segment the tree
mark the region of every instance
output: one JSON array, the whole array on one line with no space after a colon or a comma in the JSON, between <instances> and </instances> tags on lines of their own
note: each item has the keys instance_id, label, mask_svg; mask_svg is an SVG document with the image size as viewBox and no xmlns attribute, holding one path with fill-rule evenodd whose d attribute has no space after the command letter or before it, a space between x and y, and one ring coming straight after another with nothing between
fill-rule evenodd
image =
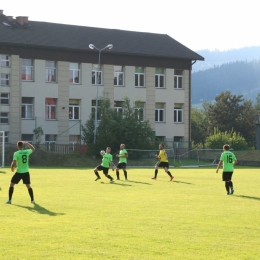
<instances>
[{"instance_id":1,"label":"tree","mask_svg":"<svg viewBox=\"0 0 260 260\"><path fill-rule=\"evenodd\" d=\"M36 141L36 145L39 146L41 142L42 139L41 138L44 133L42 127L40 126L36 128L33 130L33 132L35 135Z\"/></svg>"},{"instance_id":2,"label":"tree","mask_svg":"<svg viewBox=\"0 0 260 260\"><path fill-rule=\"evenodd\" d=\"M82 138L88 147L88 154L97 155L101 149L104 150L108 146L110 146L112 150L112 154L118 151L120 143L125 143L128 148L137 149L153 149L155 145L154 131L152 130L148 121L143 121L142 118L138 118L137 110L142 109L140 101L135 102L133 107L131 106L129 98L125 97L123 104L123 108L122 113L116 112L112 106L111 108L111 103L109 99L103 96L99 103L99 111L101 119L97 128L96 144L93 143L94 137L93 130L94 132L94 115L92 114L87 122L82 127Z\"/></svg>"},{"instance_id":3,"label":"tree","mask_svg":"<svg viewBox=\"0 0 260 260\"><path fill-rule=\"evenodd\" d=\"M257 120L257 111L253 106L251 101L245 101L242 95L232 95L230 91L220 93L216 98L215 96L215 104L210 104L208 108L207 114L209 121L209 129L212 134L216 126L220 132L233 131L233 130L238 133L245 138L247 142L250 146L254 146L256 141L255 134L256 129L255 124Z\"/></svg>"}]
</instances>

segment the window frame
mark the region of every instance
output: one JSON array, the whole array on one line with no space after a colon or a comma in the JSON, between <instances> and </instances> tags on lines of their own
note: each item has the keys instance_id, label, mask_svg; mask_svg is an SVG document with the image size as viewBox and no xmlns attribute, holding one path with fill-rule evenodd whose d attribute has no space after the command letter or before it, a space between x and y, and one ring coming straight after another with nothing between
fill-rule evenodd
<instances>
[{"instance_id":1,"label":"window frame","mask_svg":"<svg viewBox=\"0 0 260 260\"><path fill-rule=\"evenodd\" d=\"M22 78L21 77L22 81L33 81L34 79L34 64L32 59L22 59L22 63L23 63L26 61L30 61L31 65L24 65L22 64L22 76L21 74ZM25 69L25 74L24 72Z\"/></svg>"},{"instance_id":2,"label":"window frame","mask_svg":"<svg viewBox=\"0 0 260 260\"><path fill-rule=\"evenodd\" d=\"M0 98L0 104L3 105L10 105L10 93L1 93ZM3 100L7 100L7 103L4 103ZM7 97L1 96L3 95L7 95Z\"/></svg>"},{"instance_id":3,"label":"window frame","mask_svg":"<svg viewBox=\"0 0 260 260\"><path fill-rule=\"evenodd\" d=\"M74 105L70 104L69 107L69 120L80 120L80 106L78 105L72 104ZM78 109L77 113L78 115L76 119L75 113L76 115L76 110L75 112L76 107Z\"/></svg>"},{"instance_id":4,"label":"window frame","mask_svg":"<svg viewBox=\"0 0 260 260\"><path fill-rule=\"evenodd\" d=\"M174 89L181 89L185 88L182 86L184 85L183 82L183 77L184 79L183 75L184 71L182 70L175 70L174 79Z\"/></svg>"},{"instance_id":5,"label":"window frame","mask_svg":"<svg viewBox=\"0 0 260 260\"><path fill-rule=\"evenodd\" d=\"M135 87L145 87L145 75L144 68L142 67L135 67ZM141 71L143 72L140 72Z\"/></svg>"},{"instance_id":6,"label":"window frame","mask_svg":"<svg viewBox=\"0 0 260 260\"><path fill-rule=\"evenodd\" d=\"M103 83L102 78L103 72L102 74L103 68L102 70L102 65L98 66L97 64L92 64L92 85L102 85Z\"/></svg>"},{"instance_id":7,"label":"window frame","mask_svg":"<svg viewBox=\"0 0 260 260\"><path fill-rule=\"evenodd\" d=\"M3 124L9 124L9 113L7 112L0 112L0 123ZM8 122L2 122L6 120Z\"/></svg>"},{"instance_id":8,"label":"window frame","mask_svg":"<svg viewBox=\"0 0 260 260\"><path fill-rule=\"evenodd\" d=\"M124 86L124 67L120 65L116 65L118 66L114 66L114 86ZM119 84L120 80L120 76L122 76L122 84ZM121 71L116 71L116 68L118 68L121 67Z\"/></svg>"},{"instance_id":9,"label":"window frame","mask_svg":"<svg viewBox=\"0 0 260 260\"><path fill-rule=\"evenodd\" d=\"M174 123L183 123L183 108L181 108L175 107L174 110ZM178 118L181 117L180 119Z\"/></svg>"},{"instance_id":10,"label":"window frame","mask_svg":"<svg viewBox=\"0 0 260 260\"><path fill-rule=\"evenodd\" d=\"M69 78L70 84L81 84L80 79L80 63L71 63L70 62ZM73 64L77 64L78 69L71 68L71 65Z\"/></svg>"},{"instance_id":11,"label":"window frame","mask_svg":"<svg viewBox=\"0 0 260 260\"><path fill-rule=\"evenodd\" d=\"M3 86L10 86L10 74L6 73L1 73L1 84L0 85ZM4 76L8 76L6 78L2 77ZM5 81L5 84L2 83Z\"/></svg>"},{"instance_id":12,"label":"window frame","mask_svg":"<svg viewBox=\"0 0 260 260\"><path fill-rule=\"evenodd\" d=\"M45 120L51 121L53 120L57 120L57 99L53 98L45 98ZM52 99L54 102L54 104L46 104L47 100L48 99Z\"/></svg>"},{"instance_id":13,"label":"window frame","mask_svg":"<svg viewBox=\"0 0 260 260\"><path fill-rule=\"evenodd\" d=\"M56 83L57 81L57 65L55 61L47 61L46 59L45 64L45 83ZM52 65L55 65L52 67L50 67ZM48 66L46 65L51 65L49 66ZM51 64L52 63L54 64Z\"/></svg>"},{"instance_id":14,"label":"window frame","mask_svg":"<svg viewBox=\"0 0 260 260\"><path fill-rule=\"evenodd\" d=\"M158 103L156 107L155 105L155 122L158 123L165 122L165 103ZM162 116L162 120L161 118Z\"/></svg>"},{"instance_id":15,"label":"window frame","mask_svg":"<svg viewBox=\"0 0 260 260\"><path fill-rule=\"evenodd\" d=\"M10 67L10 56L8 55L3 55L2 53L1 58L1 67ZM5 58L8 57L8 59L3 59L4 56Z\"/></svg>"}]
</instances>

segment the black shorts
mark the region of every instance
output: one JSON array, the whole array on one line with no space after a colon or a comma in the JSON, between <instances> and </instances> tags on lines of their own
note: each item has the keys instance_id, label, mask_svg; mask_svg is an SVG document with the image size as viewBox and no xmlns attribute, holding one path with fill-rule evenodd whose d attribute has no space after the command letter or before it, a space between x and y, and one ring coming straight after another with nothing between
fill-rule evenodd
<instances>
[{"instance_id":1,"label":"black shorts","mask_svg":"<svg viewBox=\"0 0 260 260\"><path fill-rule=\"evenodd\" d=\"M225 181L231 181L233 172L223 172L222 175L222 180Z\"/></svg>"},{"instance_id":2,"label":"black shorts","mask_svg":"<svg viewBox=\"0 0 260 260\"><path fill-rule=\"evenodd\" d=\"M125 169L126 167L126 163L124 162L120 162L122 163L118 163L117 166L118 169Z\"/></svg>"},{"instance_id":3,"label":"black shorts","mask_svg":"<svg viewBox=\"0 0 260 260\"><path fill-rule=\"evenodd\" d=\"M167 168L169 169L169 163L167 162L159 162L157 165L158 167Z\"/></svg>"},{"instance_id":4,"label":"black shorts","mask_svg":"<svg viewBox=\"0 0 260 260\"><path fill-rule=\"evenodd\" d=\"M23 181L23 184L30 184L30 176L29 172L23 173L18 173L16 172L13 176L11 180L11 183L18 184L22 178Z\"/></svg>"},{"instance_id":5,"label":"black shorts","mask_svg":"<svg viewBox=\"0 0 260 260\"><path fill-rule=\"evenodd\" d=\"M109 170L110 169L102 166L103 165L98 165L100 166L97 166L98 171L101 171L102 170L104 174L108 174Z\"/></svg>"}]
</instances>

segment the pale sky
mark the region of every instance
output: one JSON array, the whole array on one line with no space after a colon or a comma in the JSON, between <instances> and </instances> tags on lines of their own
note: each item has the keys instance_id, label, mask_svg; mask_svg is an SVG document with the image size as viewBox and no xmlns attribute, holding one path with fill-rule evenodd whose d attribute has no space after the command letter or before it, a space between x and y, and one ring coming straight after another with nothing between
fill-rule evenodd
<instances>
[{"instance_id":1,"label":"pale sky","mask_svg":"<svg viewBox=\"0 0 260 260\"><path fill-rule=\"evenodd\" d=\"M166 34L178 41L192 50L197 51L205 49L212 50L221 50L219 51L255 46L260 46L260 36L259 32L260 20L259 10L260 4L259 0L161 0L157 1L149 0L101 0L97 1L83 0L64 1L58 0L29 0L25 1L19 0L6 0L1 2L0 9L4 10L4 14L8 16L29 16L29 20L96 27L125 30Z\"/></svg>"}]
</instances>

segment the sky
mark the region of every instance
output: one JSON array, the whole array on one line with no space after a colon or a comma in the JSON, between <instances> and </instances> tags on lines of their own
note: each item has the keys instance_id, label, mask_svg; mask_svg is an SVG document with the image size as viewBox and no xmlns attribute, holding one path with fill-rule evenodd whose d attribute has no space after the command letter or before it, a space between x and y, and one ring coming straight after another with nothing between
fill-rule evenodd
<instances>
[{"instance_id":1,"label":"sky","mask_svg":"<svg viewBox=\"0 0 260 260\"><path fill-rule=\"evenodd\" d=\"M14 17L21 16L28 16L29 20L85 26L134 31L155 33L168 35L184 45L194 51L205 50L215 51L214 50L224 51L232 49L237 49L245 47L260 46L260 36L259 32L260 20L259 10L260 4L259 0L161 0L157 1L147 0L101 0L97 1L83 0L64 1L58 0L46 0L42 1L30 0L25 1L19 0L5 1L0 2L0 9L3 10L5 15Z\"/></svg>"}]
</instances>

